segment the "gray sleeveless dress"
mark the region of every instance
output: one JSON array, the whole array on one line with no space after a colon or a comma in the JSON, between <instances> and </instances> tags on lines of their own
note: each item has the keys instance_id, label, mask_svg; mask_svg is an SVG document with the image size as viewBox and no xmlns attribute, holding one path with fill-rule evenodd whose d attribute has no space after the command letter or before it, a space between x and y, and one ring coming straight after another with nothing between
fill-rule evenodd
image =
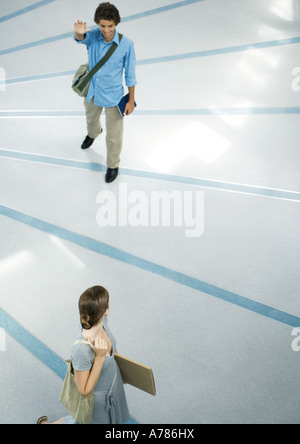
<instances>
[{"instance_id":1,"label":"gray sleeveless dress","mask_svg":"<svg viewBox=\"0 0 300 444\"><path fill-rule=\"evenodd\" d=\"M109 330L108 325L107 317L105 317L103 324L105 330L112 344L112 356L106 356L100 375L98 382L94 390L95 396L95 403L93 421L89 424L123 424L129 420L130 416L125 395L124 387L119 368L114 357L116 349L116 340ZM79 343L73 346L71 356L73 367L78 371L85 371L91 369L94 361L94 353L88 344ZM79 424L70 415L64 418L63 424ZM80 332L77 339L83 339L80 328Z\"/></svg>"}]
</instances>

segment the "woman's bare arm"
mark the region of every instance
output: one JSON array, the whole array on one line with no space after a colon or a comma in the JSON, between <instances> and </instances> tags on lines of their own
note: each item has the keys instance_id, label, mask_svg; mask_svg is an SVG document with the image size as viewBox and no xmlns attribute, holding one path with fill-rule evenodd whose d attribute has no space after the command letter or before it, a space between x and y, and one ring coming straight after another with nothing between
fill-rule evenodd
<instances>
[{"instance_id":1,"label":"woman's bare arm","mask_svg":"<svg viewBox=\"0 0 300 444\"><path fill-rule=\"evenodd\" d=\"M105 358L107 351L107 344L105 340L101 339L97 339L94 344L90 343L91 348L92 348L95 354L95 359L91 370L84 371L80 371L74 370L75 376L75 380L77 387L79 391L82 396L88 396L94 389L99 379Z\"/></svg>"}]
</instances>

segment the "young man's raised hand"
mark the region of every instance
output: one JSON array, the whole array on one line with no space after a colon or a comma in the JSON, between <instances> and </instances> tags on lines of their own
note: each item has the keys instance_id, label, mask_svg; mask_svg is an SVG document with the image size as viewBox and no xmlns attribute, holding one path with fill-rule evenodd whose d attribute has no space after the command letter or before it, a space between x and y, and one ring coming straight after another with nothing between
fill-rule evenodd
<instances>
[{"instance_id":1,"label":"young man's raised hand","mask_svg":"<svg viewBox=\"0 0 300 444\"><path fill-rule=\"evenodd\" d=\"M78 20L78 21L74 23L74 32L75 36L77 35L81 35L81 36L86 34L91 29L87 29L86 26L86 22L83 22Z\"/></svg>"}]
</instances>

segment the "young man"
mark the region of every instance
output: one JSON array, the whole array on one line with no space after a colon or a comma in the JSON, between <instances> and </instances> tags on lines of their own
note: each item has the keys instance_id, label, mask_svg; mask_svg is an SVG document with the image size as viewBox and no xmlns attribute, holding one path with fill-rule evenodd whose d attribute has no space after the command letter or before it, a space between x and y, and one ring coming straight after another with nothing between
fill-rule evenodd
<instances>
[{"instance_id":1,"label":"young man","mask_svg":"<svg viewBox=\"0 0 300 444\"><path fill-rule=\"evenodd\" d=\"M107 171L105 179L107 183L114 181L118 175L118 170L123 140L123 118L116 107L124 95L123 80L123 75L125 71L125 83L129 90L129 99L123 115L129 115L134 111L135 91L136 82L135 65L136 61L133 42L123 35L121 43L116 28L121 20L118 9L107 1L100 4L95 13L95 21L99 28L92 30L86 28L86 23L78 20L74 25L74 37L77 42L87 46L90 70L99 62L115 41L118 46L115 52L102 68L96 73L92 79L87 96L84 101L88 134L81 146L82 150L90 147L103 130L101 126L100 119L103 108L105 108L106 119Z\"/></svg>"}]
</instances>

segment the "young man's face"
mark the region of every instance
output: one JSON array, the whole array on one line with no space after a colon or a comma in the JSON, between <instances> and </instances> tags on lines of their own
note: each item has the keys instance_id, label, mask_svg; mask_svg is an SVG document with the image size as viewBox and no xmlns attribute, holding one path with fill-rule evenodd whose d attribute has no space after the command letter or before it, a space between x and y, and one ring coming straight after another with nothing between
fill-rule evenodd
<instances>
[{"instance_id":1,"label":"young man's face","mask_svg":"<svg viewBox=\"0 0 300 444\"><path fill-rule=\"evenodd\" d=\"M99 27L101 32L103 36L105 41L108 43L113 39L115 32L116 25L115 25L114 21L103 20L101 19L99 23Z\"/></svg>"}]
</instances>

